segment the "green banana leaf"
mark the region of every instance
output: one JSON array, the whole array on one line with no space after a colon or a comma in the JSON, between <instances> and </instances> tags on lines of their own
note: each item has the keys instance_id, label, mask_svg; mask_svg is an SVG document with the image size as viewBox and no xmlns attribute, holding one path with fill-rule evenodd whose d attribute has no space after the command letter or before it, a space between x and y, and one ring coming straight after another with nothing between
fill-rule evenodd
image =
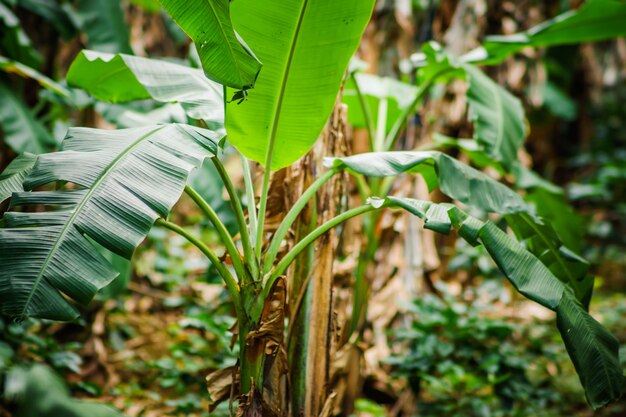
<instances>
[{"instance_id":1,"label":"green banana leaf","mask_svg":"<svg viewBox=\"0 0 626 417\"><path fill-rule=\"evenodd\" d=\"M19 62L8 59L0 55L0 70L9 73L18 75L25 78L30 78L38 82L43 87L55 93L66 97L70 95L70 92L63 86L47 77L43 74Z\"/></svg>"},{"instance_id":2,"label":"green banana leaf","mask_svg":"<svg viewBox=\"0 0 626 417\"><path fill-rule=\"evenodd\" d=\"M62 378L49 368L42 365L35 365L29 368L20 366L10 369L6 378L6 396L8 400L17 404L17 410L16 417L124 417L121 413L110 406L89 401L76 400L72 398Z\"/></svg>"},{"instance_id":3,"label":"green banana leaf","mask_svg":"<svg viewBox=\"0 0 626 417\"><path fill-rule=\"evenodd\" d=\"M268 169L275 170L289 165L305 154L312 146L320 134L336 100L340 85L351 56L357 48L362 34L373 10L375 0L344 0L339 2L334 0L270 0L261 2L256 0L238 0L231 3L231 14L234 25L264 65L253 90L249 91L247 100L228 103L226 113L226 126L230 142L248 158L260 162Z\"/></svg>"},{"instance_id":4,"label":"green banana leaf","mask_svg":"<svg viewBox=\"0 0 626 417\"><path fill-rule=\"evenodd\" d=\"M15 192L24 191L23 185L23 181L35 164L37 159L37 155L25 153L15 158L5 169L0 175L0 204L8 198Z\"/></svg>"},{"instance_id":5,"label":"green banana leaf","mask_svg":"<svg viewBox=\"0 0 626 417\"><path fill-rule=\"evenodd\" d=\"M20 21L13 11L0 1L0 49L4 55L21 62L31 67L37 67L41 64L42 60L41 54L34 48L30 39L27 34L23 31Z\"/></svg>"},{"instance_id":6,"label":"green banana leaf","mask_svg":"<svg viewBox=\"0 0 626 417\"><path fill-rule=\"evenodd\" d=\"M588 262L564 245L552 225L537 215L537 210L514 191L483 173L445 154L435 151L423 152L407 151L405 152L381 152L367 153L341 158L326 158L325 164L368 176L378 177L399 175L403 173L420 173L433 188L437 184L445 195L470 207L479 209L488 213L497 213L503 215L509 225L516 233L528 245L528 249L546 265L556 277L573 288L577 297L587 307L593 286L593 278L587 276Z\"/></svg>"},{"instance_id":7,"label":"green banana leaf","mask_svg":"<svg viewBox=\"0 0 626 417\"><path fill-rule=\"evenodd\" d=\"M516 193L504 185L489 177L485 174L445 154L435 151L398 151L394 152L379 152L365 153L342 158L325 158L325 165L337 167L368 176L381 177L399 175L403 173L418 173L424 176L431 190L438 185L444 194L463 203L486 212L503 214L525 213L535 218L535 210Z\"/></svg>"},{"instance_id":8,"label":"green banana leaf","mask_svg":"<svg viewBox=\"0 0 626 417\"><path fill-rule=\"evenodd\" d=\"M143 110L131 105L137 103L121 104L101 103L95 104L95 109L104 119L120 128L140 127L150 125L176 123L185 123L188 118L182 106L177 103L169 103L159 107L149 110Z\"/></svg>"},{"instance_id":9,"label":"green banana leaf","mask_svg":"<svg viewBox=\"0 0 626 417\"><path fill-rule=\"evenodd\" d=\"M487 36L483 45L460 58L465 62L479 62L489 64L498 64L511 55L526 47L542 47L598 41L626 36L626 3L619 0L588 0L580 9L567 12L559 15L532 28L525 32L506 36Z\"/></svg>"},{"instance_id":10,"label":"green banana leaf","mask_svg":"<svg viewBox=\"0 0 626 417\"><path fill-rule=\"evenodd\" d=\"M559 238L567 247L572 249L575 253L582 253L584 244L585 227L585 223L581 217L572 208L568 203L563 193L559 193L549 192L546 188L537 187L528 189L524 198L535 206L539 215L550 223L553 227Z\"/></svg>"},{"instance_id":11,"label":"green banana leaf","mask_svg":"<svg viewBox=\"0 0 626 417\"><path fill-rule=\"evenodd\" d=\"M412 59L413 63L418 69L418 75L421 80L428 80L433 79L439 82L446 82L452 79L465 79L468 83L467 98L469 110L469 118L474 124L474 138L489 157L503 165L506 169L511 169L517 159L518 151L524 141L526 134L524 109L519 99L514 96L475 66L451 56L436 42L429 42L422 47L423 53L415 54Z\"/></svg>"},{"instance_id":12,"label":"green banana leaf","mask_svg":"<svg viewBox=\"0 0 626 417\"><path fill-rule=\"evenodd\" d=\"M70 85L83 89L99 100L115 103L120 103L151 98L164 103L180 102L190 117L213 122L224 123L223 87L207 79L200 70L160 60L137 57L123 54L108 54L84 49L77 56L68 70L67 80Z\"/></svg>"},{"instance_id":13,"label":"green banana leaf","mask_svg":"<svg viewBox=\"0 0 626 417\"><path fill-rule=\"evenodd\" d=\"M15 152L19 154L27 152L37 154L46 152L48 149L56 147L57 143L44 126L35 116L22 100L17 97L7 86L0 82L0 118L0 126L4 135L4 140Z\"/></svg>"},{"instance_id":14,"label":"green banana leaf","mask_svg":"<svg viewBox=\"0 0 626 417\"><path fill-rule=\"evenodd\" d=\"M518 151L523 143L525 136L525 117L523 108L520 101L473 65L466 64L462 66L465 71L469 86L467 93L470 120L474 123L474 139L483 146L488 156L510 168L517 159Z\"/></svg>"},{"instance_id":15,"label":"green banana leaf","mask_svg":"<svg viewBox=\"0 0 626 417\"><path fill-rule=\"evenodd\" d=\"M231 21L230 0L160 0L162 6L173 19L194 42L198 51L206 76L219 83L239 90L253 88L262 64L234 29Z\"/></svg>"},{"instance_id":16,"label":"green banana leaf","mask_svg":"<svg viewBox=\"0 0 626 417\"><path fill-rule=\"evenodd\" d=\"M79 28L87 37L87 45L91 48L98 51L112 53L120 53L133 54L130 41L128 25L125 20L123 11L119 0L78 0L75 9L67 8Z\"/></svg>"},{"instance_id":17,"label":"green banana leaf","mask_svg":"<svg viewBox=\"0 0 626 417\"><path fill-rule=\"evenodd\" d=\"M67 9L60 4L58 0L19 0L17 6L40 16L50 23L65 40L70 40L76 33L76 28L68 13Z\"/></svg>"},{"instance_id":18,"label":"green banana leaf","mask_svg":"<svg viewBox=\"0 0 626 417\"><path fill-rule=\"evenodd\" d=\"M78 303L84 304L90 301L98 290L113 280L117 273L101 255L89 239L108 250L128 259L159 217L165 217L182 193L190 172L201 164L204 158L215 154L220 136L210 131L186 125L164 125L122 130L70 129L64 143L64 151L39 156L36 165L24 182L24 188L30 190L59 181L68 181L77 187L64 190L14 193L11 199L11 206L46 205L49 209L43 212L9 212L4 215L4 228L0 230L0 264L3 270L0 279L0 313L16 317L28 316L60 320L71 320L77 316L77 311L61 293Z\"/></svg>"},{"instance_id":19,"label":"green banana leaf","mask_svg":"<svg viewBox=\"0 0 626 417\"><path fill-rule=\"evenodd\" d=\"M500 269L517 290L526 297L557 313L557 326L576 369L590 405L595 409L599 408L621 397L625 382L619 359L619 345L618 340L590 315L577 299L570 288L562 283L544 264L521 244L489 221L483 222L467 214L455 206L405 198L389 197L385 200L378 200L375 204L402 208L423 219L427 228L446 234L453 226L458 229L461 236L473 245L481 244L485 247Z\"/></svg>"},{"instance_id":20,"label":"green banana leaf","mask_svg":"<svg viewBox=\"0 0 626 417\"><path fill-rule=\"evenodd\" d=\"M538 223L524 213L508 214L505 218L507 223L515 233L518 239L524 241L527 249L540 259L542 263L548 267L552 273L562 281L570 284L581 303L588 308L592 293L594 280L592 276L588 275L589 264L585 259L578 255L563 244L555 230L549 222Z\"/></svg>"},{"instance_id":21,"label":"green banana leaf","mask_svg":"<svg viewBox=\"0 0 626 417\"><path fill-rule=\"evenodd\" d=\"M512 167L513 174L516 178L516 187L527 190L524 200L534 205L534 211L542 218L541 222L526 213L504 213L508 224L515 232L518 238L525 241L527 248L547 266L556 277L571 285L582 304L588 309L593 287L593 277L587 274L589 263L577 254L582 250L583 225L580 219L565 200L562 189L542 178L530 170L516 163ZM437 135L436 139L440 145L458 148L468 155L472 161L481 165L494 167L501 173L506 172L501 165L475 148L475 142L450 138L442 135Z\"/></svg>"}]
</instances>

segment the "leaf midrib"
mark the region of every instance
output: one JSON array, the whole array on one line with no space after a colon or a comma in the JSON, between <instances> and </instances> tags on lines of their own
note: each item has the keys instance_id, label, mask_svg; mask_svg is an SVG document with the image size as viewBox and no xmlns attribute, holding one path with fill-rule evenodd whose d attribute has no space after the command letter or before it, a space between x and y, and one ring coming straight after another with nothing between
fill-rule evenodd
<instances>
[{"instance_id":1,"label":"leaf midrib","mask_svg":"<svg viewBox=\"0 0 626 417\"><path fill-rule=\"evenodd\" d=\"M289 77L291 67L295 53L296 46L298 42L303 20L309 3L309 0L304 0L300 12L296 28L292 40L288 56L283 75L278 98L272 123L272 129L270 135L270 139L265 159L265 170L271 170L274 147L283 103Z\"/></svg>"},{"instance_id":2,"label":"leaf midrib","mask_svg":"<svg viewBox=\"0 0 626 417\"><path fill-rule=\"evenodd\" d=\"M217 12L216 11L212 1L208 1L208 4L213 14L216 18L218 22L218 26L222 35L228 46L228 49L230 53L231 58L236 65L235 65L237 69L240 80L242 79L242 71L236 58L234 49L232 45L231 40L225 30L224 30L222 22ZM235 41L238 42L238 41L235 36ZM226 7L228 8L231 6L227 5ZM232 18L231 20L231 26L232 24Z\"/></svg>"},{"instance_id":3,"label":"leaf midrib","mask_svg":"<svg viewBox=\"0 0 626 417\"><path fill-rule=\"evenodd\" d=\"M39 286L56 250L59 248L78 215L98 187L117 166L121 161L146 139L158 131L165 127L161 126L142 136L134 142L115 158L107 168L101 173L77 206L61 231L55 242L52 246L36 278L32 288L21 312L21 316L24 316L31 301Z\"/></svg>"}]
</instances>

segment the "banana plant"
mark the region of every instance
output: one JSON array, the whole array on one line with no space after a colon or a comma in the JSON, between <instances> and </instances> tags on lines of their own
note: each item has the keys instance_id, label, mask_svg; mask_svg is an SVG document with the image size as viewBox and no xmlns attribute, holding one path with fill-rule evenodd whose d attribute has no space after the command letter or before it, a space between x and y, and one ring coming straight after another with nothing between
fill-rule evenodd
<instances>
[{"instance_id":1,"label":"banana plant","mask_svg":"<svg viewBox=\"0 0 626 417\"><path fill-rule=\"evenodd\" d=\"M344 103L351 105L350 121L354 126L366 129L371 151L393 151L408 117L415 112L434 84L459 79L468 81L467 98L470 119L474 124L474 144L438 135L434 136L435 144L427 147L453 147L459 149L475 162L496 168L501 174L510 174L515 178L517 187L528 191L527 200L536 200L537 209L551 221L541 226L527 224L525 216L507 215L508 224L533 253L550 266L556 275L569 281L583 304L588 307L593 287L593 277L587 274L588 263L577 254L580 249L580 233L576 217L563 199L563 190L517 163L517 155L526 135L524 110L519 100L484 74L475 64L495 65L525 47L541 47L597 41L625 36L626 28L620 23L626 16L626 9L623 2L612 0L590 0L578 10L571 10L522 33L506 36L487 36L483 45L459 57L450 56L437 42L429 42L422 46L422 51L411 56L410 62L417 71L417 87L391 79L356 73L364 65L356 65L347 82ZM377 246L377 238L374 225L381 219L373 214L364 223L367 244L360 257L356 272L353 315L348 336L363 324L368 295L368 283L365 277L367 266L373 259ZM372 192L386 194L393 184L389 179L381 182L378 178L358 177L357 185L362 196ZM563 223L547 209L547 205L564 214L569 221Z\"/></svg>"},{"instance_id":2,"label":"banana plant","mask_svg":"<svg viewBox=\"0 0 626 417\"><path fill-rule=\"evenodd\" d=\"M414 173L424 176L429 184L460 203L488 212L523 220L533 231L547 224L515 191L441 152L375 152L326 161L327 170L307 188L286 215L274 233L266 233L266 210L271 172L294 163L310 149L318 137L335 102L348 64L374 8L374 0L317 1L297 0L237 0L162 0L161 5L196 43L204 71L195 71L162 61L136 58L122 54L104 55L85 51L79 55L68 72L68 84L81 88L103 100L118 102L147 98L180 103L197 125L169 124L117 130L70 128L59 153L24 156L0 176L2 196L10 196L10 211L4 215L0 232L0 313L20 319L27 316L58 320L74 320L79 314L78 305L86 305L117 273L99 251L103 249L129 259L154 224L168 229L193 243L215 266L233 302L238 328L238 415L286 415L288 411L269 398L278 388L268 376L281 361L284 326L285 273L299 255L329 230L356 216L378 213L387 208L403 209L423 219L427 228L446 234L454 227L470 243L484 245L508 279L522 295L557 312L557 325L594 409L620 397L624 383L616 339L586 312L572 283L556 274L522 243L491 222L482 222L454 206L388 197L389 186L380 186L364 204L348 209L311 230L284 253L280 250L297 216L326 182L341 172L380 178ZM235 241L214 209L189 183L189 174L209 158L222 178L238 223L240 238ZM169 213L185 192L217 229L227 261L182 225L169 221ZM247 217L238 192L220 159L226 139L241 153L246 197L253 202L255 192L250 173L250 160L258 162L264 169L258 206L249 205ZM225 129L205 129L208 124L224 114ZM400 132L404 121L398 120L390 132ZM300 415L302 410L291 410L291 415ZM29 210L36 205L46 210Z\"/></svg>"}]
</instances>

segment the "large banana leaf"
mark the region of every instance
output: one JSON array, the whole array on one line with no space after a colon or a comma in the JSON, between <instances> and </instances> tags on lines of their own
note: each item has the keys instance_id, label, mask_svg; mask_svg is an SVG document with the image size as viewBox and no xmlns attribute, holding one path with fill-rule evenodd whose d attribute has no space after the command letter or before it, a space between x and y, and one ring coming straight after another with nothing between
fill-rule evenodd
<instances>
[{"instance_id":1,"label":"large banana leaf","mask_svg":"<svg viewBox=\"0 0 626 417\"><path fill-rule=\"evenodd\" d=\"M437 183L444 194L469 206L490 213L498 213L505 216L507 222L520 238L525 240L529 250L550 268L551 272L561 280L571 285L579 299L587 307L591 294L593 279L586 276L588 263L563 244L552 226L537 215L534 207L527 203L515 192L481 172L439 152L381 152L367 153L341 158L328 158L325 163L368 176L393 176L405 173L421 173L432 187Z\"/></svg>"},{"instance_id":2,"label":"large banana leaf","mask_svg":"<svg viewBox=\"0 0 626 417\"><path fill-rule=\"evenodd\" d=\"M589 264L586 260L578 255L563 244L552 225L548 222L538 223L524 213L517 213L505 216L507 223L515 233L517 237L525 242L527 249L540 259L556 277L571 285L578 299L588 308L592 292L594 280L592 276L587 275Z\"/></svg>"},{"instance_id":3,"label":"large banana leaf","mask_svg":"<svg viewBox=\"0 0 626 417\"><path fill-rule=\"evenodd\" d=\"M25 152L36 153L42 153L55 146L56 142L44 126L35 116L31 110L6 86L0 82L0 118L0 126L4 135L4 140L16 153L20 154Z\"/></svg>"},{"instance_id":4,"label":"large banana leaf","mask_svg":"<svg viewBox=\"0 0 626 417\"><path fill-rule=\"evenodd\" d=\"M458 63L459 59L451 56L436 42L429 42L422 47L423 52L416 54L412 57L413 64L418 68L418 75L424 80L448 81L453 78L465 78L468 83L467 97L470 119L474 124L474 138L490 158L500 163L506 168L511 169L517 159L518 150L522 144L525 137L525 117L523 107L520 101L476 67L467 63Z\"/></svg>"},{"instance_id":5,"label":"large banana leaf","mask_svg":"<svg viewBox=\"0 0 626 417\"><path fill-rule=\"evenodd\" d=\"M373 10L374 0L269 0L265 1L249 0L236 0L231 6L234 26L247 41L264 65L253 90L249 91L248 100L240 104L232 102L226 106L226 125L230 142L249 158L264 164L271 158L271 165L265 168L274 170L291 164L307 152L317 139L333 107L345 71L351 56L357 48L361 36Z\"/></svg>"},{"instance_id":6,"label":"large banana leaf","mask_svg":"<svg viewBox=\"0 0 626 417\"><path fill-rule=\"evenodd\" d=\"M128 25L125 20L121 4L119 0L78 0L76 9L72 11L81 31L87 35L87 43L90 48L104 52L133 54L130 42ZM68 12L73 9L67 8Z\"/></svg>"},{"instance_id":7,"label":"large banana leaf","mask_svg":"<svg viewBox=\"0 0 626 417\"><path fill-rule=\"evenodd\" d=\"M463 203L487 212L503 214L525 213L534 217L534 209L528 204L515 192L481 172L445 154L435 151L399 151L395 152L379 152L365 153L342 158L327 158L325 162L327 166L331 165L349 170L363 175L376 177L395 176L404 173L421 173L430 185L431 190L437 183L444 194Z\"/></svg>"},{"instance_id":8,"label":"large banana leaf","mask_svg":"<svg viewBox=\"0 0 626 417\"><path fill-rule=\"evenodd\" d=\"M177 103L169 103L151 110L142 111L133 107L139 107L131 105L137 103L124 104L96 103L95 110L106 120L119 128L123 128L140 127L150 125L176 123L185 123L188 118L182 106Z\"/></svg>"},{"instance_id":9,"label":"large banana leaf","mask_svg":"<svg viewBox=\"0 0 626 417\"><path fill-rule=\"evenodd\" d=\"M516 163L512 168L513 174L516 178L515 187L526 190L525 200L533 204L537 213L544 221L536 222L534 218L525 213L506 214L507 222L516 233L517 237L525 241L528 249L551 269L552 273L563 281L571 284L583 305L588 306L594 279L586 274L588 262L576 254L582 250L582 241L583 229L581 220L567 203L561 188L542 178L532 171ZM482 167L490 166L502 173L506 172L501 165L476 148L476 142L465 139L455 139L440 135L434 136L440 145L458 148L474 162Z\"/></svg>"},{"instance_id":10,"label":"large banana leaf","mask_svg":"<svg viewBox=\"0 0 626 417\"><path fill-rule=\"evenodd\" d=\"M593 408L599 408L619 398L622 394L625 380L622 374L619 358L619 342L587 312L573 294L572 290L555 277L545 265L522 245L491 222L483 222L448 204L435 204L430 202L404 198L388 197L389 205L402 208L423 219L426 227L446 234L453 226L459 229L459 234L472 244L483 244L500 269L519 292L528 298L557 313L557 325L569 354L574 364L586 393L587 399Z\"/></svg>"},{"instance_id":11,"label":"large banana leaf","mask_svg":"<svg viewBox=\"0 0 626 417\"><path fill-rule=\"evenodd\" d=\"M523 142L525 136L524 111L521 102L515 97L474 66L467 64L463 66L466 73L469 86L467 93L470 119L474 122L474 137L484 148L487 154L495 160L502 163L506 167L510 167L517 159L518 151Z\"/></svg>"},{"instance_id":12,"label":"large banana leaf","mask_svg":"<svg viewBox=\"0 0 626 417\"><path fill-rule=\"evenodd\" d=\"M37 159L36 155L28 153L24 153L13 160L0 175L0 204L8 198L15 192L24 191L23 186L23 181L32 169Z\"/></svg>"},{"instance_id":13,"label":"large banana leaf","mask_svg":"<svg viewBox=\"0 0 626 417\"><path fill-rule=\"evenodd\" d=\"M492 64L500 63L509 56L528 46L536 47L591 42L626 36L626 2L618 0L589 0L578 10L573 10L559 15L532 28L525 32L506 36L488 36L483 46L468 53L462 59L466 62L480 62Z\"/></svg>"},{"instance_id":14,"label":"large banana leaf","mask_svg":"<svg viewBox=\"0 0 626 417\"><path fill-rule=\"evenodd\" d=\"M593 287L593 277L587 274L589 263L575 253L582 250L582 226L581 221L565 200L561 188L540 177L534 172L516 163L511 167L516 180L516 187L527 190L525 200L533 203L537 214L544 220L540 222L525 213L512 213L505 216L508 224L515 232L518 238L525 241L526 247L546 265L556 277L572 286L577 297L586 308L589 304ZM437 139L440 144L461 149L471 160L484 166L491 166L504 173L502 166L482 152L470 146L476 142L460 140L438 135Z\"/></svg>"},{"instance_id":15,"label":"large banana leaf","mask_svg":"<svg viewBox=\"0 0 626 417\"><path fill-rule=\"evenodd\" d=\"M50 209L43 212L9 212L4 215L5 228L0 230L0 263L2 270L0 281L0 313L20 317L29 316L61 320L71 320L78 314L66 297L83 304L91 300L97 291L114 279L116 272L89 240L129 260L137 245L143 240L157 218L166 216L183 191L189 173L208 156L215 154L219 136L209 131L185 125L164 125L115 131L80 128L71 129L64 143L64 152L40 155L34 168L23 184L29 190L58 181L67 181L77 186L66 190L15 193L11 199L11 206L45 205Z\"/></svg>"},{"instance_id":16,"label":"large banana leaf","mask_svg":"<svg viewBox=\"0 0 626 417\"><path fill-rule=\"evenodd\" d=\"M185 31L194 42L198 51L205 73L211 79L221 84L238 89L248 89L253 87L262 65L244 41L235 31L231 21L230 0L160 0L163 7L171 16L176 23ZM266 6L269 11L272 8Z\"/></svg>"},{"instance_id":17,"label":"large banana leaf","mask_svg":"<svg viewBox=\"0 0 626 417\"><path fill-rule=\"evenodd\" d=\"M220 85L207 79L200 70L160 60L137 57L123 54L110 54L87 50L82 50L71 65L67 75L68 84L84 89L99 100L117 103L151 98L161 102L180 102L192 118L224 123L223 89Z\"/></svg>"}]
</instances>

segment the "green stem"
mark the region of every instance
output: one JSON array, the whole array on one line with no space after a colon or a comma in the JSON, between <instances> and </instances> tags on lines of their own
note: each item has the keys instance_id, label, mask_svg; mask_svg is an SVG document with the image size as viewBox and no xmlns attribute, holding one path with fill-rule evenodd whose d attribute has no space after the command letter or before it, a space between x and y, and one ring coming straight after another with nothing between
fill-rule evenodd
<instances>
[{"instance_id":1,"label":"green stem","mask_svg":"<svg viewBox=\"0 0 626 417\"><path fill-rule=\"evenodd\" d=\"M198 206L209 219L216 229L225 247L227 252L230 256L236 273L240 280L246 280L248 275L241 260L241 257L228 231L214 210L191 186L187 185L184 190L189 196Z\"/></svg>"},{"instance_id":2,"label":"green stem","mask_svg":"<svg viewBox=\"0 0 626 417\"><path fill-rule=\"evenodd\" d=\"M384 149L387 150L394 150L393 149L401 131L404 127L410 115L414 113L421 100L428 92L437 78L438 78L447 72L451 71L455 68L446 68L436 73L429 79L420 86L415 98L408 107L407 106L398 118L387 136L384 143Z\"/></svg>"},{"instance_id":3,"label":"green stem","mask_svg":"<svg viewBox=\"0 0 626 417\"><path fill-rule=\"evenodd\" d=\"M259 205L257 229L256 236L255 251L257 258L261 258L262 247L264 231L265 216L269 187L271 170L270 169L271 159L271 154L268 150L269 157L268 155L265 166Z\"/></svg>"},{"instance_id":4,"label":"green stem","mask_svg":"<svg viewBox=\"0 0 626 417\"><path fill-rule=\"evenodd\" d=\"M389 176L391 177L385 177L382 181L382 182L380 186L380 195L384 197L386 197L390 190L393 184L393 183L397 177Z\"/></svg>"},{"instance_id":5,"label":"green stem","mask_svg":"<svg viewBox=\"0 0 626 417\"><path fill-rule=\"evenodd\" d=\"M254 187L251 174L249 162L240 152L240 156L243 170L244 183L246 192L246 197L248 201L248 211L250 235L250 240L252 244L256 245L257 221L256 207L255 200Z\"/></svg>"},{"instance_id":6,"label":"green stem","mask_svg":"<svg viewBox=\"0 0 626 417\"><path fill-rule=\"evenodd\" d=\"M373 260L378 244L378 239L373 233L375 229L374 223L377 219L372 217L371 221L373 225L367 234L368 241L364 252L359 255L359 259L355 273L354 301L353 306L352 315L346 340L348 340L353 333L359 326L365 316L366 312L367 302L369 290L369 283L365 278L368 264Z\"/></svg>"},{"instance_id":7,"label":"green stem","mask_svg":"<svg viewBox=\"0 0 626 417\"><path fill-rule=\"evenodd\" d=\"M319 226L300 241L284 256L276 266L264 286L263 290L264 294L269 291L276 279L282 275L294 259L313 242L329 230L347 220L358 215L379 209L387 205L384 204L378 207L370 205L365 205L352 209L340 214Z\"/></svg>"},{"instance_id":8,"label":"green stem","mask_svg":"<svg viewBox=\"0 0 626 417\"><path fill-rule=\"evenodd\" d=\"M217 156L211 158L222 180L230 198L230 203L234 211L239 228L245 260L248 265L253 277L258 276L258 264L253 252L247 225L240 200L235 188L224 166Z\"/></svg>"},{"instance_id":9,"label":"green stem","mask_svg":"<svg viewBox=\"0 0 626 417\"><path fill-rule=\"evenodd\" d=\"M240 380L241 392L248 394L254 385L256 387L257 391L262 392L263 379L263 367L265 355L264 351L257 358L251 358L249 350L250 348L247 344L246 337L253 328L250 322L239 321L239 344L240 350L239 354L240 372L241 382Z\"/></svg>"},{"instance_id":10,"label":"green stem","mask_svg":"<svg viewBox=\"0 0 626 417\"><path fill-rule=\"evenodd\" d=\"M217 270L220 275L223 279L230 294L237 313L238 318L241 319L244 312L239 295L239 287L237 282L230 272L224 265L213 251L197 238L178 225L163 219L157 219L156 224L166 228L178 234L195 246L207 257Z\"/></svg>"},{"instance_id":11,"label":"green stem","mask_svg":"<svg viewBox=\"0 0 626 417\"><path fill-rule=\"evenodd\" d=\"M265 274L269 272L276 258L281 243L299 214L308 202L314 195L320 187L339 171L337 168L333 168L325 173L309 186L303 194L299 198L282 221L275 233L264 259L263 266L263 273Z\"/></svg>"},{"instance_id":12,"label":"green stem","mask_svg":"<svg viewBox=\"0 0 626 417\"><path fill-rule=\"evenodd\" d=\"M358 192L362 202L366 201L368 197L372 195L370 188L366 181L364 176L361 174L354 174L352 175L355 179L355 180L357 187Z\"/></svg>"},{"instance_id":13,"label":"green stem","mask_svg":"<svg viewBox=\"0 0 626 417\"><path fill-rule=\"evenodd\" d=\"M385 132L386 132L388 109L388 98L381 98L379 102L378 110L376 134L375 138L373 151L378 152L383 151L386 143Z\"/></svg>"},{"instance_id":14,"label":"green stem","mask_svg":"<svg viewBox=\"0 0 626 417\"><path fill-rule=\"evenodd\" d=\"M363 95L356 77L356 73L354 71L349 75L352 79L355 86L355 90L362 110L367 131L368 135L370 151L374 151L374 144L375 130L373 120L371 114L371 110L366 100L364 95Z\"/></svg>"}]
</instances>

